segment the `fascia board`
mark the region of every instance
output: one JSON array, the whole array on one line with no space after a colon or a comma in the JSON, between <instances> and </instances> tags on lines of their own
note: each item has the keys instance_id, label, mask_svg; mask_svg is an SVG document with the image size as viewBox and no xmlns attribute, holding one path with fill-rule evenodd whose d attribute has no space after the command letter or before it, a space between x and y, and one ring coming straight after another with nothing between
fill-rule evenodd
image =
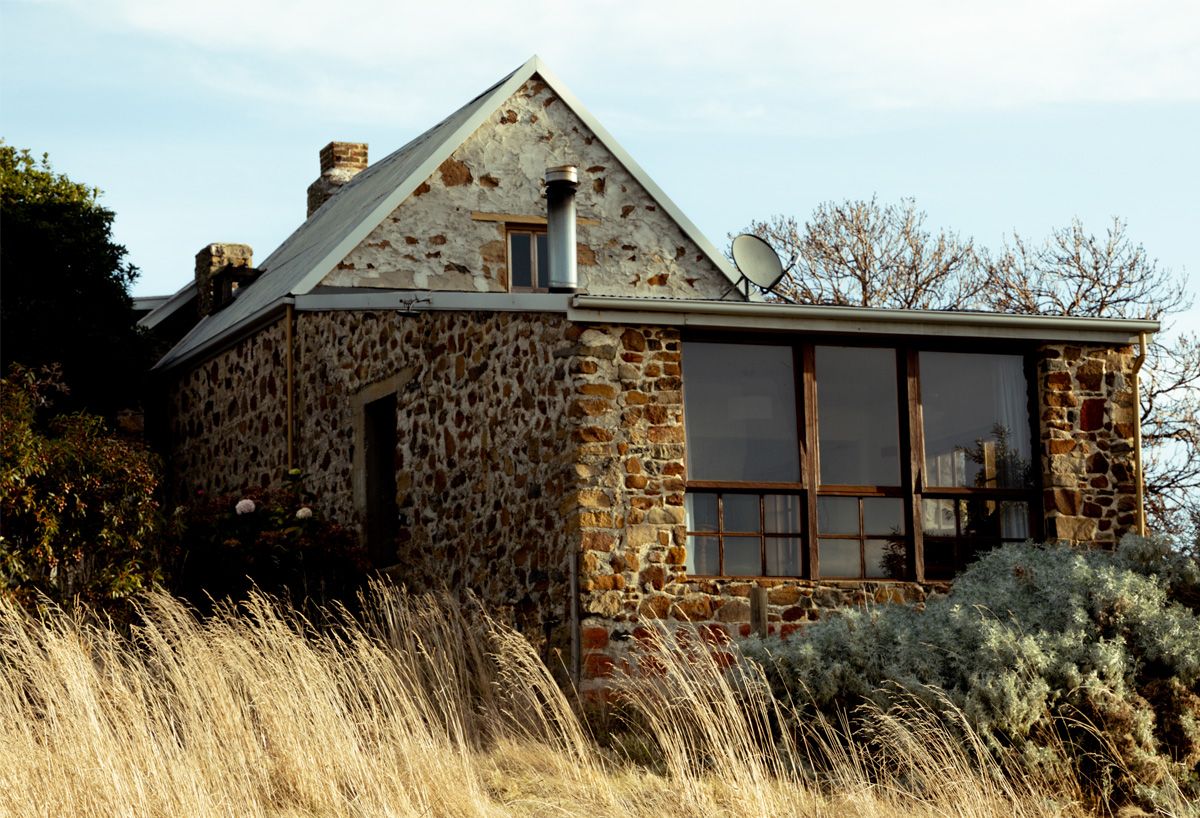
<instances>
[{"instance_id":1,"label":"fascia board","mask_svg":"<svg viewBox=\"0 0 1200 818\"><path fill-rule=\"evenodd\" d=\"M277 313L281 311L285 305L293 302L292 297L284 297L271 302L237 323L231 325L183 353L177 354L176 350L185 348L192 332L182 339L151 368L150 372L162 372L173 368L183 363L208 356L250 334L271 321Z\"/></svg>"},{"instance_id":2,"label":"fascia board","mask_svg":"<svg viewBox=\"0 0 1200 818\"><path fill-rule=\"evenodd\" d=\"M1137 342L1140 333L1159 332L1160 322L1140 319L1118 319L915 310L895 310L804 305L789 305L681 300L674 301L578 295L573 298L567 317L579 322L628 324L641 323L729 330L948 337L1128 344Z\"/></svg>"}]
</instances>

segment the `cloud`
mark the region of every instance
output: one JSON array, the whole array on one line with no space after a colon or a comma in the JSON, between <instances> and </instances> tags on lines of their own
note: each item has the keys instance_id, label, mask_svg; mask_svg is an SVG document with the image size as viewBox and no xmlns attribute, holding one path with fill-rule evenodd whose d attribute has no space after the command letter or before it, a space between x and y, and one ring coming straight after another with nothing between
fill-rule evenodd
<instances>
[{"instance_id":1,"label":"cloud","mask_svg":"<svg viewBox=\"0 0 1200 818\"><path fill-rule=\"evenodd\" d=\"M1116 0L1011 0L1001 3L960 0L723 4L704 14L694 2L511 2L400 3L371 0L333 4L311 0L103 0L76 7L79 13L215 56L251 55L293 68L291 93L299 95L315 89L320 105L348 98L355 109L369 109L369 76L381 76L411 91L433 81L444 88L467 79L470 89L538 52L575 86L585 76L590 85L637 83L646 96L656 91L682 108L720 109L713 97L765 91L785 106L818 102L854 109L977 109L1053 103L1200 100L1200 6L1191 0L1132 3ZM249 95L287 94L283 81L249 83L242 88Z\"/></svg>"}]
</instances>

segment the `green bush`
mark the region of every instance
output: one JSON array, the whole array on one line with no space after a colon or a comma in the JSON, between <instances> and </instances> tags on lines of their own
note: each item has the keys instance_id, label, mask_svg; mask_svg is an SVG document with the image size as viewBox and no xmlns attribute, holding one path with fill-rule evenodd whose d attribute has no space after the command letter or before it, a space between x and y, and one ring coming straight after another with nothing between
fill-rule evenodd
<instances>
[{"instance_id":1,"label":"green bush","mask_svg":"<svg viewBox=\"0 0 1200 818\"><path fill-rule=\"evenodd\" d=\"M52 414L52 398L64 390L56 370L47 368L37 372L15 365L0 383L0 593L13 596L26 605L35 605L44 596L59 604L77 600L110 613L123 612L127 599L160 578L158 554L155 546L159 516L155 493L158 482L156 459L138 443L114 436L99 417L85 413Z\"/></svg>"},{"instance_id":2,"label":"green bush","mask_svg":"<svg viewBox=\"0 0 1200 818\"><path fill-rule=\"evenodd\" d=\"M983 556L957 580L950 594L930 600L923 612L900 606L850 610L810 626L801 638L751 640L745 652L764 667L777 692L831 714L870 701L884 707L912 695L936 709L943 695L963 712L972 726L997 753L1014 752L1030 765L1063 762L1068 755L1099 800L1153 803L1166 788L1179 787L1190 797L1200 797L1200 622L1194 610L1172 599L1172 592L1193 601L1199 573L1196 561L1172 551L1159 540L1128 537L1116 553L1029 544L1007 545Z\"/></svg>"},{"instance_id":3,"label":"green bush","mask_svg":"<svg viewBox=\"0 0 1200 818\"><path fill-rule=\"evenodd\" d=\"M254 588L291 598L295 603L353 602L370 566L355 533L316 514L314 499L306 495L298 471L281 489L252 489L239 494L209 496L201 492L174 513L172 544L168 560L169 588L202 608L208 608L209 599L243 598Z\"/></svg>"}]
</instances>

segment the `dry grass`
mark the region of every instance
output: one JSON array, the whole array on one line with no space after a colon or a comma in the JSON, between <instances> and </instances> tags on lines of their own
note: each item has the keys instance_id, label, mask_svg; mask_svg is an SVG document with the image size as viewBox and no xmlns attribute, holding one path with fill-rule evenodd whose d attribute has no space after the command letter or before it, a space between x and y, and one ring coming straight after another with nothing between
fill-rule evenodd
<instances>
[{"instance_id":1,"label":"dry grass","mask_svg":"<svg viewBox=\"0 0 1200 818\"><path fill-rule=\"evenodd\" d=\"M1027 816L1083 814L1070 776L1036 780L1006 774L970 737L960 741L930 713L874 713L871 746L842 742L837 725L816 724L796 742L771 729L788 713L751 669L724 675L705 654L662 642L655 648L665 673L655 680L624 679L624 710L641 731L616 737L638 760L599 746L534 653L520 637L484 617L467 618L458 608L376 587L365 623L316 628L261 598L201 622L175 600L159 594L146 600L145 623L130 637L60 611L40 620L0 601L0 814L19 816L656 816Z\"/></svg>"}]
</instances>

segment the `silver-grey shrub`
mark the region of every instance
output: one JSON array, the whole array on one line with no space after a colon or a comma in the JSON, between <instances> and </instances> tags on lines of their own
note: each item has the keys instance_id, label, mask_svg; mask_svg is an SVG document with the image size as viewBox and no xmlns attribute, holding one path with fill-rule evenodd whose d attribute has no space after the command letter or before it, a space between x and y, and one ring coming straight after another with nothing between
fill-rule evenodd
<instances>
[{"instance_id":1,"label":"silver-grey shrub","mask_svg":"<svg viewBox=\"0 0 1200 818\"><path fill-rule=\"evenodd\" d=\"M809 626L800 638L750 640L744 652L763 666L778 692L805 706L829 713L850 710L869 700L885 708L905 696L915 696L935 708L948 699L996 752L1014 752L1032 765L1068 755L1099 798L1153 803L1164 788L1181 788L1185 794L1200 796L1200 621L1192 603L1200 586L1200 565L1159 539L1127 537L1116 552L1082 550L1050 545L1006 545L983 556L958 578L949 594L931 599L922 611L891 605L849 610Z\"/></svg>"}]
</instances>

